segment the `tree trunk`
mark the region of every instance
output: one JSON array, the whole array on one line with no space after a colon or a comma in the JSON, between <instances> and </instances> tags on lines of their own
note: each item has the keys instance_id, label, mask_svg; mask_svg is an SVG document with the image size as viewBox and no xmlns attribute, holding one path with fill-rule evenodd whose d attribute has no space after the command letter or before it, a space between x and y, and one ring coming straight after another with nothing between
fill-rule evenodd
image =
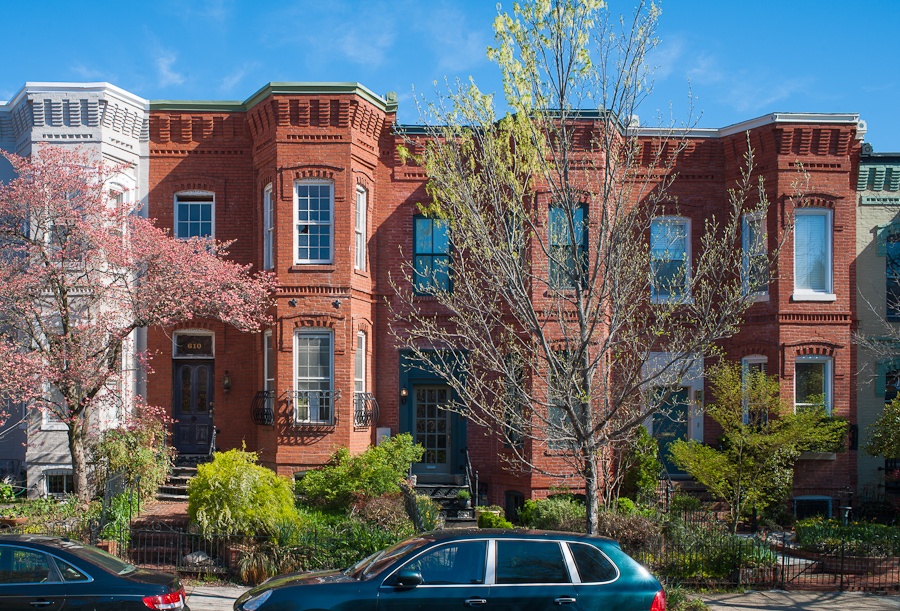
<instances>
[{"instance_id":1,"label":"tree trunk","mask_svg":"<svg viewBox=\"0 0 900 611\"><path fill-rule=\"evenodd\" d=\"M70 423L68 430L68 444L72 462L74 491L76 496L83 501L89 501L91 497L91 490L89 490L87 478L87 468L84 444L84 424L80 420Z\"/></svg>"},{"instance_id":2,"label":"tree trunk","mask_svg":"<svg viewBox=\"0 0 900 611\"><path fill-rule=\"evenodd\" d=\"M596 534L598 529L599 494L598 479L598 472L596 459L589 451L585 457L584 477L585 483L586 527L586 534Z\"/></svg>"}]
</instances>

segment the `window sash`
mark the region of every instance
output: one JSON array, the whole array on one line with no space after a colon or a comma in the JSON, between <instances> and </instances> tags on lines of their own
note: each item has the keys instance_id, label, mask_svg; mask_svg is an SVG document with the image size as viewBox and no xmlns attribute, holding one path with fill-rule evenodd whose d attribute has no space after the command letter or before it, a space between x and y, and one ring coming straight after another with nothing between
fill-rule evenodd
<instances>
[{"instance_id":1,"label":"window sash","mask_svg":"<svg viewBox=\"0 0 900 611\"><path fill-rule=\"evenodd\" d=\"M304 333L295 334L295 389L298 393L309 392L312 399L306 402L298 398L295 402L295 418L297 422L320 423L331 423L333 418L332 404L333 398L333 334L320 332Z\"/></svg>"},{"instance_id":2,"label":"window sash","mask_svg":"<svg viewBox=\"0 0 900 611\"><path fill-rule=\"evenodd\" d=\"M332 182L312 181L304 181L296 184L295 189L295 233L296 247L295 254L297 263L332 263L333 193L333 186Z\"/></svg>"},{"instance_id":3,"label":"window sash","mask_svg":"<svg viewBox=\"0 0 900 611\"><path fill-rule=\"evenodd\" d=\"M367 191L361 187L357 189L356 206L355 233L355 269L364 271L366 268L366 241L367 209Z\"/></svg>"},{"instance_id":4,"label":"window sash","mask_svg":"<svg viewBox=\"0 0 900 611\"><path fill-rule=\"evenodd\" d=\"M584 280L586 275L587 265L587 239L588 235L586 218L584 206L580 206L573 210L571 216L573 227L569 228L569 216L563 207L554 206L549 209L548 218L549 270L549 280L552 288L573 288L579 276Z\"/></svg>"},{"instance_id":5,"label":"window sash","mask_svg":"<svg viewBox=\"0 0 900 611\"><path fill-rule=\"evenodd\" d=\"M362 393L366 392L366 334L360 331L357 335L357 342L355 358L354 381L354 392L358 393Z\"/></svg>"},{"instance_id":6,"label":"window sash","mask_svg":"<svg viewBox=\"0 0 900 611\"><path fill-rule=\"evenodd\" d=\"M263 269L272 269L274 266L274 234L275 230L274 219L274 202L272 185L268 185L264 191L264 228Z\"/></svg>"},{"instance_id":7,"label":"window sash","mask_svg":"<svg viewBox=\"0 0 900 611\"><path fill-rule=\"evenodd\" d=\"M794 403L795 411L822 406L829 415L832 410L831 400L832 378L832 371L833 363L831 357L798 357L795 363L794 378L795 394Z\"/></svg>"},{"instance_id":8,"label":"window sash","mask_svg":"<svg viewBox=\"0 0 900 611\"><path fill-rule=\"evenodd\" d=\"M769 291L769 270L765 216L761 214L745 214L743 218L742 233L742 273L744 293L762 296L767 295Z\"/></svg>"},{"instance_id":9,"label":"window sash","mask_svg":"<svg viewBox=\"0 0 900 611\"><path fill-rule=\"evenodd\" d=\"M175 236L180 239L188 239L194 237L214 237L214 211L215 197L213 193L180 193L175 195L175 213L174 224Z\"/></svg>"},{"instance_id":10,"label":"window sash","mask_svg":"<svg viewBox=\"0 0 900 611\"><path fill-rule=\"evenodd\" d=\"M800 292L823 293L831 293L831 244L832 236L829 210L797 210L795 214L794 238L795 244L794 260L795 290Z\"/></svg>"},{"instance_id":11,"label":"window sash","mask_svg":"<svg viewBox=\"0 0 900 611\"><path fill-rule=\"evenodd\" d=\"M885 261L886 283L886 318L890 321L900 321L900 232L893 232L885 236Z\"/></svg>"},{"instance_id":12,"label":"window sash","mask_svg":"<svg viewBox=\"0 0 900 611\"><path fill-rule=\"evenodd\" d=\"M752 421L758 424L764 424L768 419L768 412L763 410L760 406L753 404L748 394L748 388L751 376L757 374L767 375L767 358L759 356L746 357L741 360L742 370L742 383L743 397L742 401L743 423L748 425Z\"/></svg>"},{"instance_id":13,"label":"window sash","mask_svg":"<svg viewBox=\"0 0 900 611\"><path fill-rule=\"evenodd\" d=\"M652 297L659 301L679 299L685 296L689 279L689 225L686 219L662 218L651 221L650 250L652 281Z\"/></svg>"},{"instance_id":14,"label":"window sash","mask_svg":"<svg viewBox=\"0 0 900 611\"><path fill-rule=\"evenodd\" d=\"M450 291L450 249L449 222L444 219L434 219L417 216L414 220L414 285L417 292Z\"/></svg>"}]
</instances>

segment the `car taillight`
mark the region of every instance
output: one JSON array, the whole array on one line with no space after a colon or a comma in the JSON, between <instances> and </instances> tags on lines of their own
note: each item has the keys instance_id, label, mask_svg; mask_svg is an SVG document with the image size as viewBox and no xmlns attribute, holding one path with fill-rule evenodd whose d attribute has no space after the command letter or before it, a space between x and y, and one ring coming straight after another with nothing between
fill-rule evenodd
<instances>
[{"instance_id":1,"label":"car taillight","mask_svg":"<svg viewBox=\"0 0 900 611\"><path fill-rule=\"evenodd\" d=\"M164 610L179 610L184 608L185 602L185 593L183 587L177 591L161 595L149 596L143 597L143 603L150 609L161 611Z\"/></svg>"},{"instance_id":2,"label":"car taillight","mask_svg":"<svg viewBox=\"0 0 900 611\"><path fill-rule=\"evenodd\" d=\"M649 611L666 611L666 597L665 592L662 588L656 594L653 600Z\"/></svg>"}]
</instances>

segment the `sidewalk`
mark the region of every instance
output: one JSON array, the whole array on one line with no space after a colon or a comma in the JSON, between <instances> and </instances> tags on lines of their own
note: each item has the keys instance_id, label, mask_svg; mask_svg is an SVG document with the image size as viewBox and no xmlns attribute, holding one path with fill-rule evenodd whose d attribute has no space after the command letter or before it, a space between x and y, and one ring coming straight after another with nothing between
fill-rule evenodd
<instances>
[{"instance_id":1,"label":"sidewalk","mask_svg":"<svg viewBox=\"0 0 900 611\"><path fill-rule=\"evenodd\" d=\"M752 591L737 593L700 595L700 598L709 605L711 611L837 611L900 611L900 596L880 596L866 593L852 592L834 592L784 591L774 590L772 591Z\"/></svg>"},{"instance_id":2,"label":"sidewalk","mask_svg":"<svg viewBox=\"0 0 900 611\"><path fill-rule=\"evenodd\" d=\"M187 598L187 604L191 611L231 611L235 600L249 588L241 586L186 586Z\"/></svg>"},{"instance_id":3,"label":"sidewalk","mask_svg":"<svg viewBox=\"0 0 900 611\"><path fill-rule=\"evenodd\" d=\"M837 611L900 611L900 596L880 596L871 594L854 592L764 591L749 591L738 593L714 594L701 595L700 598L709 605L711 611ZM235 600L249 588L239 586L190 586L186 588L188 594L187 601L191 611L230 611Z\"/></svg>"}]
</instances>

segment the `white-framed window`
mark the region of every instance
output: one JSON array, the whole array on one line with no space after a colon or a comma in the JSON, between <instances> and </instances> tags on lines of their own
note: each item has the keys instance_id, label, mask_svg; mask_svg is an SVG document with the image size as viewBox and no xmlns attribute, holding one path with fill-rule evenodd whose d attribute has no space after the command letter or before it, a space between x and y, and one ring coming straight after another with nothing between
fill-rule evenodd
<instances>
[{"instance_id":1,"label":"white-framed window","mask_svg":"<svg viewBox=\"0 0 900 611\"><path fill-rule=\"evenodd\" d=\"M294 411L295 422L309 424L331 424L333 420L333 334L326 330L299 330L295 333L294 342L295 376Z\"/></svg>"},{"instance_id":2,"label":"white-framed window","mask_svg":"<svg viewBox=\"0 0 900 611\"><path fill-rule=\"evenodd\" d=\"M794 287L793 300L798 301L834 301L832 267L833 214L831 210L819 208L804 208L795 210L794 243Z\"/></svg>"},{"instance_id":3,"label":"white-framed window","mask_svg":"<svg viewBox=\"0 0 900 611\"><path fill-rule=\"evenodd\" d=\"M355 368L354 369L354 392L358 394L366 392L366 333L363 331L358 331L356 339Z\"/></svg>"},{"instance_id":4,"label":"white-framed window","mask_svg":"<svg viewBox=\"0 0 900 611\"><path fill-rule=\"evenodd\" d=\"M744 395L742 403L743 411L743 423L748 424L752 422L758 424L763 424L768 421L768 414L765 406L755 404L753 398L749 392L750 381L752 376L761 375L767 375L767 357L759 355L750 355L741 359L742 386Z\"/></svg>"},{"instance_id":5,"label":"white-framed window","mask_svg":"<svg viewBox=\"0 0 900 611\"><path fill-rule=\"evenodd\" d=\"M274 408L275 382L275 359L276 359L273 335L272 330L267 330L263 335L263 382L266 393L266 402L265 407L270 410Z\"/></svg>"},{"instance_id":6,"label":"white-framed window","mask_svg":"<svg viewBox=\"0 0 900 611\"><path fill-rule=\"evenodd\" d=\"M333 204L334 200L333 185L332 181L314 180L306 180L295 183L294 194L295 246L295 262L299 264L327 264L333 262Z\"/></svg>"},{"instance_id":7,"label":"white-framed window","mask_svg":"<svg viewBox=\"0 0 900 611\"><path fill-rule=\"evenodd\" d=\"M765 214L761 212L743 214L742 221L742 283L744 294L755 296L757 300L764 300L768 298L769 288L769 268Z\"/></svg>"},{"instance_id":8,"label":"white-framed window","mask_svg":"<svg viewBox=\"0 0 900 611\"><path fill-rule=\"evenodd\" d=\"M832 412L833 366L833 358L826 356L812 355L796 356L794 376L795 396L794 405L795 411L823 406L829 416Z\"/></svg>"},{"instance_id":9,"label":"white-framed window","mask_svg":"<svg viewBox=\"0 0 900 611\"><path fill-rule=\"evenodd\" d=\"M186 191L175 194L174 226L175 238L186 239L194 237L215 237L215 193L204 191Z\"/></svg>"},{"instance_id":10,"label":"white-framed window","mask_svg":"<svg viewBox=\"0 0 900 611\"><path fill-rule=\"evenodd\" d=\"M62 498L74 493L74 487L73 470L70 468L53 468L44 470L42 474L44 478L46 492L48 496Z\"/></svg>"},{"instance_id":11,"label":"white-framed window","mask_svg":"<svg viewBox=\"0 0 900 611\"><path fill-rule=\"evenodd\" d=\"M577 207L570 212L562 206L551 206L548 213L549 281L551 287L559 289L575 288L576 283L585 284L587 273L588 230L587 207L582 205Z\"/></svg>"},{"instance_id":12,"label":"white-framed window","mask_svg":"<svg viewBox=\"0 0 900 611\"><path fill-rule=\"evenodd\" d=\"M263 209L264 213L263 224L263 269L272 269L274 266L274 235L275 231L273 186L270 182L265 188L263 192Z\"/></svg>"},{"instance_id":13,"label":"white-framed window","mask_svg":"<svg viewBox=\"0 0 900 611\"><path fill-rule=\"evenodd\" d=\"M691 245L690 220L682 217L659 217L651 220L650 235L650 252L652 279L651 288L651 296L654 302L680 301L689 297L688 293L690 278Z\"/></svg>"},{"instance_id":14,"label":"white-framed window","mask_svg":"<svg viewBox=\"0 0 900 611\"><path fill-rule=\"evenodd\" d=\"M358 186L356 192L355 240L355 253L354 268L362 271L366 271L367 247L367 192L364 187Z\"/></svg>"}]
</instances>

